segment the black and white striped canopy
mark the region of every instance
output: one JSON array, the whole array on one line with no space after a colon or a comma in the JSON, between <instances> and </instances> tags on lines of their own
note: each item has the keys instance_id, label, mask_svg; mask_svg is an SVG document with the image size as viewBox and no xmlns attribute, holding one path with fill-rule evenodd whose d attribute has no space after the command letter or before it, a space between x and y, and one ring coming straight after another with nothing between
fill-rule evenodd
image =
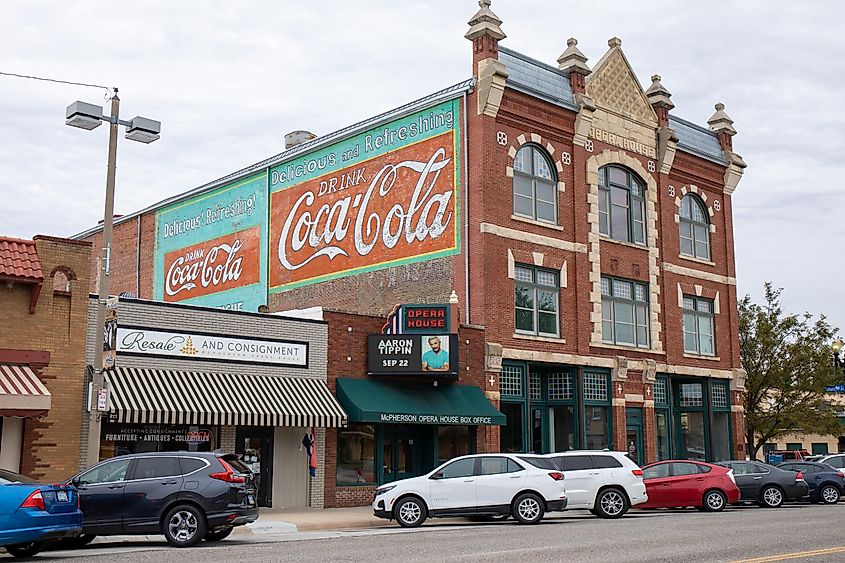
<instances>
[{"instance_id":1,"label":"black and white striped canopy","mask_svg":"<svg viewBox=\"0 0 845 563\"><path fill-rule=\"evenodd\" d=\"M345 427L347 416L324 382L313 378L224 374L144 369L122 367L105 375L110 389L110 411L117 414L118 422L141 423L236 425L307 427Z\"/></svg>"}]
</instances>

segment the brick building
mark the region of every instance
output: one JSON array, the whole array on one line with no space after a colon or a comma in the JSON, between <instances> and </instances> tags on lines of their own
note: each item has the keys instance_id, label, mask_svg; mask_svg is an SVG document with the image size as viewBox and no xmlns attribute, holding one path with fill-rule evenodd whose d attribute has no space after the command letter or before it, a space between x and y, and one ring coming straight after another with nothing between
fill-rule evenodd
<instances>
[{"instance_id":1,"label":"brick building","mask_svg":"<svg viewBox=\"0 0 845 563\"><path fill-rule=\"evenodd\" d=\"M55 482L72 475L77 469L77 455L80 445L79 427L83 411L82 407L85 336L79 329L86 322L91 243L38 235L32 241L0 237L0 371L0 468L16 471L47 482Z\"/></svg>"},{"instance_id":2,"label":"brick building","mask_svg":"<svg viewBox=\"0 0 845 563\"><path fill-rule=\"evenodd\" d=\"M670 93L656 74L644 90L615 37L597 63L591 64L571 38L554 66L503 47L502 23L482 0L465 37L471 42L471 78L365 121L304 142L242 170L116 220L112 286L145 298L236 309L280 311L312 306L384 317L396 303L446 303L454 290L462 325L484 327L485 365L472 368L486 376L478 384L507 418L498 437L501 450L546 452L575 448L625 448L642 463L672 457L713 460L745 456L741 399L745 379L739 361L731 199L746 165L731 147L736 130L721 103L704 127L676 116ZM99 228L77 235L99 245ZM377 481L385 479L385 470L376 468Z\"/></svg>"}]
</instances>

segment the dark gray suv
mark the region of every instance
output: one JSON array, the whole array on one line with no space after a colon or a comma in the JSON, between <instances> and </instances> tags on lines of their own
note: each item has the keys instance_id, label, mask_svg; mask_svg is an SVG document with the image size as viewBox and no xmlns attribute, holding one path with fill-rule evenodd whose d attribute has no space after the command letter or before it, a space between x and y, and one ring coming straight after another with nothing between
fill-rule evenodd
<instances>
[{"instance_id":1,"label":"dark gray suv","mask_svg":"<svg viewBox=\"0 0 845 563\"><path fill-rule=\"evenodd\" d=\"M78 488L83 514L83 535L72 543L78 546L84 545L100 535L140 534L163 534L170 545L177 547L193 546L202 540L219 541L228 536L234 527L255 521L258 517L254 475L235 455L191 452L157 452L125 455L105 460L79 473L68 481Z\"/></svg>"}]
</instances>

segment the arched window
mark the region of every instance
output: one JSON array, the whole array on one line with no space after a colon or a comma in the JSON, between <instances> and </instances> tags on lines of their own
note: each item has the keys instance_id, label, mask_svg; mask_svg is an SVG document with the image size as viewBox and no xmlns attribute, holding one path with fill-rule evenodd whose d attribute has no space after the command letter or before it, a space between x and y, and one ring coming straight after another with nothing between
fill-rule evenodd
<instances>
[{"instance_id":1,"label":"arched window","mask_svg":"<svg viewBox=\"0 0 845 563\"><path fill-rule=\"evenodd\" d=\"M681 201L680 214L680 250L682 255L695 257L704 260L710 260L709 219L708 213L701 200L691 193L684 196Z\"/></svg>"},{"instance_id":2,"label":"arched window","mask_svg":"<svg viewBox=\"0 0 845 563\"><path fill-rule=\"evenodd\" d=\"M528 144L519 149L514 158L513 199L513 209L515 215L553 224L557 224L557 199L556 180L551 160L543 149L537 146Z\"/></svg>"},{"instance_id":3,"label":"arched window","mask_svg":"<svg viewBox=\"0 0 845 563\"><path fill-rule=\"evenodd\" d=\"M600 233L616 240L641 244L645 244L645 187L643 182L632 172L620 166L609 165L599 169L599 219Z\"/></svg>"}]
</instances>

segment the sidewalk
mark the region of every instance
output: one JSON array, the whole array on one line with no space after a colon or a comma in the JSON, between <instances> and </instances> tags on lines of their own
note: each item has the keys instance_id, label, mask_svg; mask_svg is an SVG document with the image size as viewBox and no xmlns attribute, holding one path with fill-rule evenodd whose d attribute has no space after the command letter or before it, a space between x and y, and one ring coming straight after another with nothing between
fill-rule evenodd
<instances>
[{"instance_id":1,"label":"sidewalk","mask_svg":"<svg viewBox=\"0 0 845 563\"><path fill-rule=\"evenodd\" d=\"M244 527L235 529L255 534L270 533L286 533L301 531L364 529L396 525L388 520L374 517L371 505L362 507L318 509L306 508L262 508L259 513L259 519L255 522Z\"/></svg>"}]
</instances>

